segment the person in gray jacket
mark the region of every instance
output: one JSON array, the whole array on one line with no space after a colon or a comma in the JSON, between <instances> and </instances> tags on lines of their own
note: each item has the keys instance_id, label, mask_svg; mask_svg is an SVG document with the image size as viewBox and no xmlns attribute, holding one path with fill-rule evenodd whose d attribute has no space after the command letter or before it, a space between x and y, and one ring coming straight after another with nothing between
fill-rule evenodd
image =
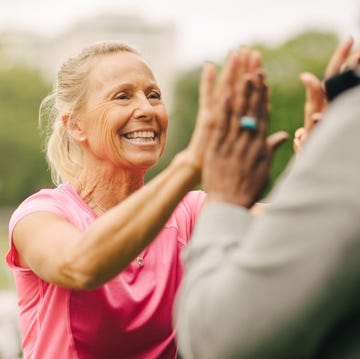
<instances>
[{"instance_id":1,"label":"person in gray jacket","mask_svg":"<svg viewBox=\"0 0 360 359\"><path fill-rule=\"evenodd\" d=\"M236 146L228 146L235 135L229 132L220 139L210 138L201 180L208 195L207 204L200 214L190 244L184 254L185 276L178 294L174 313L180 353L184 359L210 359L214 358L269 359L324 358L349 359L360 358L360 87L356 86L339 94L326 109L324 117L312 132L301 152L292 162L268 198L271 203L260 216L253 217L248 210L264 187L252 165L250 155L237 162L235 150L245 140L238 134ZM260 161L270 161L264 150ZM247 152L251 153L253 145L250 141ZM257 134L248 134L255 141ZM228 149L224 157L224 148Z\"/></svg>"}]
</instances>

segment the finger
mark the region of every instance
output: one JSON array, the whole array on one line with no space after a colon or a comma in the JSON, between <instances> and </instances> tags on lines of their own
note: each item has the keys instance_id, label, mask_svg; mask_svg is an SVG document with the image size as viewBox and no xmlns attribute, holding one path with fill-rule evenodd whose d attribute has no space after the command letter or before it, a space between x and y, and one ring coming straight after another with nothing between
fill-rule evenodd
<instances>
[{"instance_id":1,"label":"finger","mask_svg":"<svg viewBox=\"0 0 360 359\"><path fill-rule=\"evenodd\" d=\"M212 110L214 94L215 83L216 77L216 70L215 66L211 63L206 63L203 65L199 87L199 109L195 126L193 133L191 137L191 142L196 149L203 148L205 141L214 121L212 114Z\"/></svg>"},{"instance_id":2,"label":"finger","mask_svg":"<svg viewBox=\"0 0 360 359\"><path fill-rule=\"evenodd\" d=\"M240 80L243 75L248 72L249 63L250 59L250 54L251 50L247 47L241 47L238 53L239 61L239 67L238 76L238 80Z\"/></svg>"},{"instance_id":3,"label":"finger","mask_svg":"<svg viewBox=\"0 0 360 359\"><path fill-rule=\"evenodd\" d=\"M256 74L250 74L252 86L250 88L250 93L247 97L247 106L244 115L254 118L257 122L255 130L244 128L239 124L240 128L239 135L234 146L236 151L239 155L239 160L243 160L246 161L246 166L252 166L254 161L254 156L259 151L258 148L264 141L266 130L266 124L263 123L263 119L259 119L260 110L258 109L263 106L265 87L261 73Z\"/></svg>"},{"instance_id":4,"label":"finger","mask_svg":"<svg viewBox=\"0 0 360 359\"><path fill-rule=\"evenodd\" d=\"M223 106L217 107L218 110L214 118L217 118L217 125L218 129L222 129L223 136L228 132L229 128L229 123L231 115L233 111L233 107L234 98L233 94L234 88L234 82L238 72L239 68L239 59L238 54L234 52L230 52L226 61L223 67L217 87L215 89L215 96L213 99L214 104L218 99L227 95L226 108L226 111Z\"/></svg>"},{"instance_id":5,"label":"finger","mask_svg":"<svg viewBox=\"0 0 360 359\"><path fill-rule=\"evenodd\" d=\"M239 134L240 119L245 112L243 111L246 107L249 100L252 84L249 77L244 77L237 88L237 90L234 95L233 106L228 127L227 140L225 145L224 143L223 149L224 153L229 153L231 150L235 141L236 141Z\"/></svg>"},{"instance_id":6,"label":"finger","mask_svg":"<svg viewBox=\"0 0 360 359\"><path fill-rule=\"evenodd\" d=\"M235 95L233 105L233 111L239 115L240 112L243 113L242 107L245 106L244 90L244 78L248 78L247 74L247 70L249 65L250 53L250 49L246 47L240 47L238 54L238 65L234 87L234 91Z\"/></svg>"},{"instance_id":7,"label":"finger","mask_svg":"<svg viewBox=\"0 0 360 359\"><path fill-rule=\"evenodd\" d=\"M235 91L235 98L233 104L233 112L236 119L240 119L244 115L245 115L248 110L251 93L252 89L254 85L254 76L250 74L246 74L243 78L239 83Z\"/></svg>"},{"instance_id":8,"label":"finger","mask_svg":"<svg viewBox=\"0 0 360 359\"><path fill-rule=\"evenodd\" d=\"M312 120L312 114L323 111L326 105L326 98L324 90L321 81L317 77L310 73L303 73L299 76L301 81L304 85L306 90L306 98L304 110L304 126L307 130L311 130L311 129L314 124Z\"/></svg>"},{"instance_id":9,"label":"finger","mask_svg":"<svg viewBox=\"0 0 360 359\"><path fill-rule=\"evenodd\" d=\"M268 99L267 92L268 88L265 82L264 72L258 71L255 76L254 85L253 89L250 96L248 109L247 111L247 115L256 119L257 121L257 133L265 136L267 129L267 123L268 119L266 115L265 109L267 108L267 97Z\"/></svg>"},{"instance_id":10,"label":"finger","mask_svg":"<svg viewBox=\"0 0 360 359\"><path fill-rule=\"evenodd\" d=\"M248 70L249 72L253 72L257 70L261 67L262 63L262 59L261 54L260 52L256 50L252 50L251 52L250 50L249 59Z\"/></svg>"},{"instance_id":11,"label":"finger","mask_svg":"<svg viewBox=\"0 0 360 359\"><path fill-rule=\"evenodd\" d=\"M231 51L228 55L223 67L219 78L218 86L218 93L222 91L226 88L230 88L233 84L235 81L239 66L239 57L237 53L233 51Z\"/></svg>"},{"instance_id":12,"label":"finger","mask_svg":"<svg viewBox=\"0 0 360 359\"><path fill-rule=\"evenodd\" d=\"M208 138L208 142L207 146L209 150L213 152L218 151L222 153L226 152L231 134L232 128L230 122L231 112L229 108L230 106L229 101L230 95L223 94L218 100L217 106L215 110L215 118L217 119L213 124Z\"/></svg>"},{"instance_id":13,"label":"finger","mask_svg":"<svg viewBox=\"0 0 360 359\"><path fill-rule=\"evenodd\" d=\"M267 132L269 118L270 108L270 92L269 87L266 82L266 78L264 70L259 70L257 75L259 80L261 84L261 90L257 105L256 104L257 112L258 126L258 130L265 136Z\"/></svg>"},{"instance_id":14,"label":"finger","mask_svg":"<svg viewBox=\"0 0 360 359\"><path fill-rule=\"evenodd\" d=\"M232 92L233 94L234 85L239 67L239 59L238 54L233 51L229 53L221 72L220 77L218 83L215 88L215 94L214 92L213 102L216 102L218 98L219 98L225 94L229 94L232 96L228 96L228 110L231 112L233 108L233 99ZM229 123L222 121L221 125L225 131ZM227 119L220 115L218 121L224 120L228 120L228 116Z\"/></svg>"},{"instance_id":15,"label":"finger","mask_svg":"<svg viewBox=\"0 0 360 359\"><path fill-rule=\"evenodd\" d=\"M325 71L325 79L327 79L339 73L343 64L345 62L351 51L354 41L352 37L350 37L340 44L335 51L331 58L327 67Z\"/></svg>"},{"instance_id":16,"label":"finger","mask_svg":"<svg viewBox=\"0 0 360 359\"><path fill-rule=\"evenodd\" d=\"M346 68L344 68L344 70L348 68L350 69L356 67L360 62L360 48L359 48L354 51L354 52L347 60L345 64L344 64Z\"/></svg>"},{"instance_id":17,"label":"finger","mask_svg":"<svg viewBox=\"0 0 360 359\"><path fill-rule=\"evenodd\" d=\"M250 134L248 130L242 129L240 121L241 117L247 114L252 94L254 88L255 76L252 74L246 74L243 79L241 88L240 86L236 95L236 102L238 106L235 109L232 122L237 126L236 135L233 139L233 146L236 147L235 150L239 155L241 157L246 151L248 146L248 142L250 138Z\"/></svg>"},{"instance_id":18,"label":"finger","mask_svg":"<svg viewBox=\"0 0 360 359\"><path fill-rule=\"evenodd\" d=\"M199 92L199 103L200 109L209 108L212 103L213 99L213 95L215 86L216 76L216 69L213 63L205 63L203 67L200 81Z\"/></svg>"}]
</instances>

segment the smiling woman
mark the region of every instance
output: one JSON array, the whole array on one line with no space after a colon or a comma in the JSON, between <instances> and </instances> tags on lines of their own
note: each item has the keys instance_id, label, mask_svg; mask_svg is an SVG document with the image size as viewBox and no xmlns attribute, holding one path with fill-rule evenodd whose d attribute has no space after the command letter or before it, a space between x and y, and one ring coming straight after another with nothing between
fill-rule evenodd
<instances>
[{"instance_id":1,"label":"smiling woman","mask_svg":"<svg viewBox=\"0 0 360 359\"><path fill-rule=\"evenodd\" d=\"M147 170L156 164L164 150L168 119L159 88L151 70L137 51L122 43L108 42L92 45L64 63L60 69L53 93L45 99L41 107L41 121L50 130L46 148L47 156L56 188L42 190L24 201L14 213L10 222L10 250L6 259L14 272L21 306L20 320L25 358L57 358L61 354L62 358L110 358L127 357L140 358L175 357L176 350L171 322L172 303L181 275L179 254L189 238L196 217L205 196L201 191L187 193L197 181L199 168L196 156L183 155L175 161L163 175L144 188L144 176ZM162 232L152 241L162 227ZM34 325L34 320L39 321L40 325Z\"/></svg>"},{"instance_id":2,"label":"smiling woman","mask_svg":"<svg viewBox=\"0 0 360 359\"><path fill-rule=\"evenodd\" d=\"M141 169L137 183L141 183L143 174L158 161L164 149L168 119L165 107L161 97L161 93L153 74L141 56L133 52L123 51L108 56L100 56L92 68L88 78L88 94L82 108L80 116L75 112L67 118L70 123L66 124L74 138L83 137L82 148L87 163L85 168L91 172L93 167L99 168L97 161L103 161L102 165L104 172L112 171L114 165L133 172L135 168ZM117 180L124 186L124 181L133 182L133 178L124 172ZM111 199L111 203L105 204L108 208L123 198L116 198L116 193ZM104 161L108 162L108 166L104 167ZM83 182L82 175L78 181Z\"/></svg>"},{"instance_id":3,"label":"smiling woman","mask_svg":"<svg viewBox=\"0 0 360 359\"><path fill-rule=\"evenodd\" d=\"M20 306L20 325L23 338L24 358L46 359L51 358L73 359L124 358L175 358L176 350L171 316L174 297L182 276L180 253L189 240L195 221L205 198L204 191L190 191L199 183L205 146L216 122L231 115L228 102L241 62L238 55L229 56L217 86L215 68L212 64L205 65L200 87L200 107L194 134L187 148L178 154L164 171L144 187L144 176L147 170L156 164L164 151L168 119L159 88L148 65L137 51L122 43L106 42L89 46L61 66L53 93L42 103L41 110L43 123L47 114L49 134L46 151L56 188L41 190L28 198L13 212L9 228L10 248L6 260L14 273ZM242 65L243 73L256 71L258 61L252 60L252 52L247 50L241 63L249 63L247 70Z\"/></svg>"}]
</instances>

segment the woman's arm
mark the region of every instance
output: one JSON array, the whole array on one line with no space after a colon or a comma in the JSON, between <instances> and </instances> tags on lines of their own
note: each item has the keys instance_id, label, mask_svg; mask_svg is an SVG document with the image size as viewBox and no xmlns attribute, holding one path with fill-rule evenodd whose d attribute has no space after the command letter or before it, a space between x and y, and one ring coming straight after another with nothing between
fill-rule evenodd
<instances>
[{"instance_id":1,"label":"woman's arm","mask_svg":"<svg viewBox=\"0 0 360 359\"><path fill-rule=\"evenodd\" d=\"M30 267L38 276L47 281L57 285L79 289L89 289L99 286L113 277L126 267L135 256L148 245L166 222L170 215L184 195L194 186L194 170L179 154L165 170L141 189L101 216L84 232L80 230L59 216L49 212L35 212L23 217L16 225L13 234L13 240L21 260L19 265Z\"/></svg>"},{"instance_id":2,"label":"woman's arm","mask_svg":"<svg viewBox=\"0 0 360 359\"><path fill-rule=\"evenodd\" d=\"M200 104L196 127L189 145L186 149L177 155L168 167L145 186L100 217L86 231L82 232L55 214L40 212L30 214L21 219L14 228L13 241L20 256L20 265L30 267L38 276L51 283L62 286L79 289L95 288L115 276L128 265L135 256L149 244L159 231L183 196L199 182L203 158L203 151L207 144L207 140L217 121L225 121L224 117L228 116L229 97L237 78L247 71L253 71L257 66L257 56L253 56L250 50L241 55L233 53L228 57L217 84L215 86L216 74L215 67L209 63L204 66L200 87Z\"/></svg>"}]
</instances>

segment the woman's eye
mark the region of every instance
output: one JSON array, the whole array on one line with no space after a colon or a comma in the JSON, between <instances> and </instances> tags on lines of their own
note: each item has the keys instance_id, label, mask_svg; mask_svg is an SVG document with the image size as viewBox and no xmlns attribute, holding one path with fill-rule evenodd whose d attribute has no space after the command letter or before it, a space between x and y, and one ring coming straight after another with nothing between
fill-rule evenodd
<instances>
[{"instance_id":1,"label":"woman's eye","mask_svg":"<svg viewBox=\"0 0 360 359\"><path fill-rule=\"evenodd\" d=\"M115 98L115 99L120 100L125 100L129 99L129 95L126 93L120 93L116 95Z\"/></svg>"},{"instance_id":2,"label":"woman's eye","mask_svg":"<svg viewBox=\"0 0 360 359\"><path fill-rule=\"evenodd\" d=\"M148 98L151 99L161 99L161 94L158 92L153 91L149 93Z\"/></svg>"}]
</instances>

